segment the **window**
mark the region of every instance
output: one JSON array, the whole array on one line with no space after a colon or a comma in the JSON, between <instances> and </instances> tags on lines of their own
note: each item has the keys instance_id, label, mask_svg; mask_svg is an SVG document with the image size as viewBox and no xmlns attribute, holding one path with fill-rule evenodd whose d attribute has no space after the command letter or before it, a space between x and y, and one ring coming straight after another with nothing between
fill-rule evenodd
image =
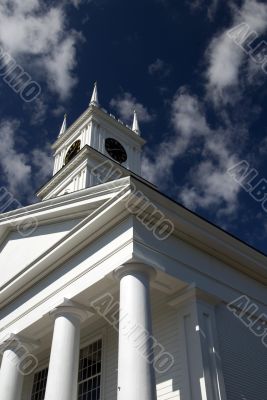
<instances>
[{"instance_id":1,"label":"window","mask_svg":"<svg viewBox=\"0 0 267 400\"><path fill-rule=\"evenodd\" d=\"M31 400L43 400L45 396L45 391L47 379L48 372L48 368L46 368L38 372L34 375L34 379L32 393Z\"/></svg>"},{"instance_id":2,"label":"window","mask_svg":"<svg viewBox=\"0 0 267 400\"><path fill-rule=\"evenodd\" d=\"M102 340L100 339L95 342L80 350L80 356L79 367L78 382L78 400L100 400L101 369L102 349ZM48 372L48 368L45 368L34 375L33 389L32 390L31 400L44 400Z\"/></svg>"},{"instance_id":3,"label":"window","mask_svg":"<svg viewBox=\"0 0 267 400\"><path fill-rule=\"evenodd\" d=\"M101 339L97 341L82 349L80 353L79 373L78 380L78 400L100 400L101 369L102 347L102 341Z\"/></svg>"}]
</instances>

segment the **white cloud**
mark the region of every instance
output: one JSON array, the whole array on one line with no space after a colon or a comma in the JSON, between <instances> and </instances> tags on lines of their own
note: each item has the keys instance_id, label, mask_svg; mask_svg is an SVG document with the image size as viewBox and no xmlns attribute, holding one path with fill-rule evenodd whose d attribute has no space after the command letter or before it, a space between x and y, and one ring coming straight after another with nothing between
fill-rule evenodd
<instances>
[{"instance_id":1,"label":"white cloud","mask_svg":"<svg viewBox=\"0 0 267 400\"><path fill-rule=\"evenodd\" d=\"M213 98L214 101L222 100L226 100L226 94L224 90L225 89L239 84L239 68L242 62L244 55L239 47L224 33L223 35L213 40L210 46L208 54L209 62L209 68L207 72L208 84L208 89Z\"/></svg>"},{"instance_id":2,"label":"white cloud","mask_svg":"<svg viewBox=\"0 0 267 400\"><path fill-rule=\"evenodd\" d=\"M227 35L228 30L242 23L248 24L251 30L255 30L259 35L263 34L267 28L267 4L254 0L244 0L239 10L234 1L228 2L232 15L232 25L222 31L212 39L206 53L206 62L204 94L202 103L185 88L180 89L172 100L171 118L174 134L163 141L153 155L148 151L144 158L142 166L144 176L164 189L172 186L172 194L177 190L177 198L190 208L195 210L201 208L213 212L218 217L235 215L238 207L238 196L241 189L238 185L227 173L228 168L237 163L246 143L249 126L249 119L259 113L260 108L252 108L249 99L242 97L245 90L252 84L258 84L262 81L259 75L264 73L252 63L250 59ZM172 174L178 160L182 162L191 153L197 154L197 158L193 156L191 166L186 174L184 186L178 185ZM210 126L207 116L207 110L211 113L216 111L216 127ZM204 1L198 1L191 4L197 7L203 7ZM215 10L218 2L211 2ZM262 152L265 148L265 142L262 143Z\"/></svg>"},{"instance_id":3,"label":"white cloud","mask_svg":"<svg viewBox=\"0 0 267 400\"><path fill-rule=\"evenodd\" d=\"M168 139L161 143L154 157L155 162L151 164L148 156L144 156L142 167L143 173L146 179L155 183L158 182L162 183L166 181L166 176L170 175L172 167L178 158L183 155L183 154L194 139L198 137L202 137L208 134L210 130L208 126L205 118L202 113L202 105L199 103L197 98L189 94L185 88L181 88L173 99L171 115L172 124L175 131L175 135L168 138Z\"/></svg>"},{"instance_id":4,"label":"white cloud","mask_svg":"<svg viewBox=\"0 0 267 400\"><path fill-rule=\"evenodd\" d=\"M34 187L41 186L51 173L52 169L52 160L49 154L49 146L47 145L44 150L36 149L27 154L17 149L17 138L20 134L20 128L18 120L6 120L8 119L0 121L0 165L2 172L3 183L12 194L20 198L24 195L31 199L34 191Z\"/></svg>"},{"instance_id":5,"label":"white cloud","mask_svg":"<svg viewBox=\"0 0 267 400\"><path fill-rule=\"evenodd\" d=\"M263 34L267 27L267 4L265 4L256 0L245 0L241 9L240 10L235 6L235 18L236 22L244 22L248 24L252 30L255 30L259 34Z\"/></svg>"},{"instance_id":6,"label":"white cloud","mask_svg":"<svg viewBox=\"0 0 267 400\"><path fill-rule=\"evenodd\" d=\"M181 191L179 196L183 203L191 209L203 208L204 209L209 209L216 206L217 216L228 214L232 214L236 210L238 203L238 195L240 188L238 184L227 173L228 168L236 164L237 157L225 142L223 135L212 131L211 136L203 143L203 150L204 156L201 162L192 168L189 174L189 183Z\"/></svg>"},{"instance_id":7,"label":"white cloud","mask_svg":"<svg viewBox=\"0 0 267 400\"><path fill-rule=\"evenodd\" d=\"M164 77L168 76L170 73L171 69L170 65L161 59L158 58L152 63L148 66L148 71L150 75L158 75Z\"/></svg>"},{"instance_id":8,"label":"white cloud","mask_svg":"<svg viewBox=\"0 0 267 400\"><path fill-rule=\"evenodd\" d=\"M43 97L38 97L34 101L30 103L26 103L24 106L25 109L30 112L30 124L33 125L39 125L43 124L45 120L48 107L48 105L43 101Z\"/></svg>"},{"instance_id":9,"label":"white cloud","mask_svg":"<svg viewBox=\"0 0 267 400\"><path fill-rule=\"evenodd\" d=\"M146 107L144 107L139 101L138 103L137 99L131 94L127 92L122 95L120 95L110 101L110 105L117 111L121 119L128 123L132 123L133 115L134 110L136 110L140 122L149 122L154 119L154 115L149 112Z\"/></svg>"},{"instance_id":10,"label":"white cloud","mask_svg":"<svg viewBox=\"0 0 267 400\"><path fill-rule=\"evenodd\" d=\"M77 78L73 76L72 72L73 68L76 64L76 52L75 47L77 40L78 35L72 34L71 36L62 41L59 48L48 58L44 60L44 66L48 73L48 83L52 91L55 87L56 89L62 99L66 98L70 93L70 91L77 81ZM39 64L41 65L41 60Z\"/></svg>"},{"instance_id":11,"label":"white cloud","mask_svg":"<svg viewBox=\"0 0 267 400\"><path fill-rule=\"evenodd\" d=\"M47 144L44 150L38 149L34 149L32 152L32 161L33 165L35 168L35 175L34 177L39 186L43 185L48 179L51 175L52 171L53 161L52 157L50 153L50 146L51 145Z\"/></svg>"},{"instance_id":12,"label":"white cloud","mask_svg":"<svg viewBox=\"0 0 267 400\"><path fill-rule=\"evenodd\" d=\"M217 130L213 130L209 125L206 118L204 105L200 103L197 97L191 95L185 88L181 88L174 98L172 104L172 123L175 133L165 141L161 143L152 160L147 154L144 158L142 168L143 174L145 178L159 185L164 188L170 178L172 180L172 171L175 164L178 160L182 160L188 152L196 150L201 157L201 161L197 164L193 164L187 175L187 184L181 189L177 189L177 196L186 206L192 209L202 208L209 209L213 206L217 207L216 212L218 216L224 214L229 214L233 213L237 206L238 195L240 188L227 173L227 169L237 162L238 157L231 148L230 139L233 132L221 128Z\"/></svg>"},{"instance_id":13,"label":"white cloud","mask_svg":"<svg viewBox=\"0 0 267 400\"><path fill-rule=\"evenodd\" d=\"M248 25L251 31L254 30L260 35L267 29L267 4L261 3L255 0L245 0L240 10L233 2L228 2L232 12L233 24L217 36L213 38L206 54L208 64L208 68L206 72L208 94L212 101L216 104L231 102L235 102L235 98L240 96L243 91L241 83L247 79L246 83L250 83L255 77L255 69L252 69L249 65L250 60L244 51L227 36L227 32L239 24L244 23ZM249 66L245 74L243 68ZM259 72L262 72L259 67Z\"/></svg>"},{"instance_id":14,"label":"white cloud","mask_svg":"<svg viewBox=\"0 0 267 400\"><path fill-rule=\"evenodd\" d=\"M3 175L9 190L14 194L19 194L21 190L25 193L29 187L30 180L31 168L27 162L27 158L24 154L17 151L15 147L15 140L14 133L18 127L18 122L13 120L5 120L0 123L0 164L4 174Z\"/></svg>"},{"instance_id":15,"label":"white cloud","mask_svg":"<svg viewBox=\"0 0 267 400\"><path fill-rule=\"evenodd\" d=\"M172 122L174 127L176 131L180 132L183 137L188 138L195 136L203 135L207 135L210 130L207 123L205 116L203 113L203 105L199 102L197 97L191 95L185 87L182 87L178 92L174 98L172 105Z\"/></svg>"},{"instance_id":16,"label":"white cloud","mask_svg":"<svg viewBox=\"0 0 267 400\"><path fill-rule=\"evenodd\" d=\"M172 101L171 118L174 134L169 136L159 144L154 154L148 149L142 164L143 175L149 180L160 186L161 189L171 189L171 195L175 195L187 207L194 210L205 210L217 217L225 227L231 218L239 217L239 194L242 189L228 174L227 170L238 162L241 157L250 160L251 154L244 155L250 123L261 110L260 106L255 107L247 96L243 98L245 91L253 84L256 88L265 77L261 70L227 35L227 31L243 22L247 24L261 36L267 29L267 4L254 0L243 0L240 10L236 6L236 2L232 0L227 3L232 13L232 24L212 38L206 52L205 78L203 100L191 94L184 88L180 89ZM183 160L188 168L185 172L184 180L179 183L178 178L173 176L174 171L179 171L178 160L184 170ZM190 4L196 8L204 6L206 2L199 0ZM264 154L266 150L266 140L263 140L260 151ZM213 7L213 15L219 3L216 1L208 3ZM214 111L216 115L214 126ZM212 125L207 115L211 117ZM191 164L188 169L189 158Z\"/></svg>"},{"instance_id":17,"label":"white cloud","mask_svg":"<svg viewBox=\"0 0 267 400\"><path fill-rule=\"evenodd\" d=\"M75 31L67 29L67 17L64 11L64 2L60 5L54 6L44 5L44 2L40 0L1 0L0 7L0 43L4 49L26 68L29 67L34 75L39 79L47 79L50 90L57 93L61 99L65 99L76 82L73 72L76 65L76 46L82 36ZM80 2L75 1L76 5Z\"/></svg>"},{"instance_id":18,"label":"white cloud","mask_svg":"<svg viewBox=\"0 0 267 400\"><path fill-rule=\"evenodd\" d=\"M237 208L237 196L240 190L240 189L236 182L227 175L225 169L221 170L214 166L213 162L203 161L192 171L192 176L191 185L184 187L180 194L180 198L183 204L192 210L196 210L198 208L207 209L211 212L211 208L216 209L216 214L218 217L224 215L229 215L235 212Z\"/></svg>"}]
</instances>

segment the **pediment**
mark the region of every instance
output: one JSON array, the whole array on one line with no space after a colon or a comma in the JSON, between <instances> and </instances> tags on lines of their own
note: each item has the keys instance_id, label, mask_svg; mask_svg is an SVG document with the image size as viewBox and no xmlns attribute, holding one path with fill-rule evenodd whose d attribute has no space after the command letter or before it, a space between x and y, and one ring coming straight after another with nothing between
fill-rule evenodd
<instances>
[{"instance_id":1,"label":"pediment","mask_svg":"<svg viewBox=\"0 0 267 400\"><path fill-rule=\"evenodd\" d=\"M82 220L80 219L73 219L75 220L70 220L38 226L34 231L25 231L23 236L22 234L16 230L9 232L6 238L0 246L0 288L8 282L31 263L61 239Z\"/></svg>"},{"instance_id":2,"label":"pediment","mask_svg":"<svg viewBox=\"0 0 267 400\"><path fill-rule=\"evenodd\" d=\"M62 259L76 253L78 246L85 247L85 242L94 240L100 232L109 229L109 225L115 224L115 218L121 221L128 212L122 200L129 190L129 178L123 178L118 180L52 199L21 209L0 215L0 302L9 301L20 291L24 290L26 286L31 285L59 265ZM23 221L33 218L38 222L37 229L28 235L21 235L17 228Z\"/></svg>"}]
</instances>

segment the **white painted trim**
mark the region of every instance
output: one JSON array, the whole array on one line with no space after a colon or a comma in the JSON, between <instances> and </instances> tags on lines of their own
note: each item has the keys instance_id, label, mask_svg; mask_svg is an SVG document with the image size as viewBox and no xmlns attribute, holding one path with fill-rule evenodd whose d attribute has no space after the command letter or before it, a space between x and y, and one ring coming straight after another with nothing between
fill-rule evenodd
<instances>
[{"instance_id":1,"label":"white painted trim","mask_svg":"<svg viewBox=\"0 0 267 400\"><path fill-rule=\"evenodd\" d=\"M206 294L202 291L199 299L196 289L187 290L187 296L184 295L184 291L181 292L181 298L179 302L177 297L174 302L172 299L168 304L173 306L177 309L178 315L179 323L183 328L182 334L185 345L183 357L186 361L187 367L186 374L187 378L186 387L187 388L186 399L191 400L226 400L226 395L221 363L217 358L219 352L214 306L209 300L209 295L207 294L208 304L204 299ZM205 313L210 319L211 337L208 337L204 327L204 321L203 316ZM209 345L218 351L210 355ZM186 319L189 323L188 327L186 324Z\"/></svg>"}]
</instances>

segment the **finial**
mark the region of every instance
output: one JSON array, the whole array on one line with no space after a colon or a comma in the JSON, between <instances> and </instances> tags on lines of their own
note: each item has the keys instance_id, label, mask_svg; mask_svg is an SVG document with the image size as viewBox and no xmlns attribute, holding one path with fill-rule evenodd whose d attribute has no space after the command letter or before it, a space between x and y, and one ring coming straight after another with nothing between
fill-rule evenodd
<instances>
[{"instance_id":1,"label":"finial","mask_svg":"<svg viewBox=\"0 0 267 400\"><path fill-rule=\"evenodd\" d=\"M139 135L141 134L139 126L137 114L136 110L134 110L134 116L133 120L132 129L135 133Z\"/></svg>"},{"instance_id":2,"label":"finial","mask_svg":"<svg viewBox=\"0 0 267 400\"><path fill-rule=\"evenodd\" d=\"M60 136L65 133L65 132L67 128L67 115L65 112L64 118L61 129L59 135Z\"/></svg>"},{"instance_id":3,"label":"finial","mask_svg":"<svg viewBox=\"0 0 267 400\"><path fill-rule=\"evenodd\" d=\"M90 105L99 106L98 97L97 81L96 83L95 81L94 86L94 87L90 103Z\"/></svg>"}]
</instances>

